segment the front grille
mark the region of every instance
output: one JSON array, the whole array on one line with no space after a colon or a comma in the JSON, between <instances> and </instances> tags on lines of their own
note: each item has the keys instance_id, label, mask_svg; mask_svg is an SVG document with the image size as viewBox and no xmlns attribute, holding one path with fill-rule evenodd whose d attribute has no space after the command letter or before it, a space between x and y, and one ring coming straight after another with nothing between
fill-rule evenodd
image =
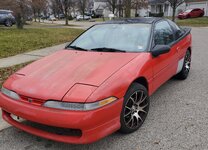
<instances>
[{"instance_id":1,"label":"front grille","mask_svg":"<svg viewBox=\"0 0 208 150\"><path fill-rule=\"evenodd\" d=\"M54 134L61 135L70 136L81 137L82 135L82 131L78 129L63 128L50 126L34 122L30 121L27 120L27 121L22 122L22 124L38 129L44 131Z\"/></svg>"},{"instance_id":2,"label":"front grille","mask_svg":"<svg viewBox=\"0 0 208 150\"><path fill-rule=\"evenodd\" d=\"M31 98L26 96L22 96L21 94L20 98L21 96L21 101L24 102L36 105L40 106L46 101L39 99Z\"/></svg>"}]
</instances>

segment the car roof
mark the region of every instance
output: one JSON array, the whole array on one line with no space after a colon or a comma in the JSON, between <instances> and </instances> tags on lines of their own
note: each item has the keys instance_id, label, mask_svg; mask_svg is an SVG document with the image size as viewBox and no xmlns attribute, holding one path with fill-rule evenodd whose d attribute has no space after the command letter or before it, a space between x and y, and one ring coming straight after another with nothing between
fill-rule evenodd
<instances>
[{"instance_id":1,"label":"car roof","mask_svg":"<svg viewBox=\"0 0 208 150\"><path fill-rule=\"evenodd\" d=\"M192 10L198 9L202 10L204 9L198 8L193 8Z\"/></svg>"},{"instance_id":2,"label":"car roof","mask_svg":"<svg viewBox=\"0 0 208 150\"><path fill-rule=\"evenodd\" d=\"M0 9L0 12L9 13L13 13L13 11Z\"/></svg>"},{"instance_id":3,"label":"car roof","mask_svg":"<svg viewBox=\"0 0 208 150\"><path fill-rule=\"evenodd\" d=\"M140 17L138 18L132 18L122 19L118 19L110 21L106 21L106 22L100 24L129 24L138 23L153 24L158 21L161 20L165 20L165 19L157 17Z\"/></svg>"}]
</instances>

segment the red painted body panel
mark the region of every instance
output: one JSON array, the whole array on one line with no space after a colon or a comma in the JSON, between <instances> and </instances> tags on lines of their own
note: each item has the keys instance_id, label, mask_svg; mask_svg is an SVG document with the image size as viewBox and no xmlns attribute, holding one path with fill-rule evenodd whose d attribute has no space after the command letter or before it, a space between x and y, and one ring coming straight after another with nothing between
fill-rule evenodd
<instances>
[{"instance_id":1,"label":"red painted body panel","mask_svg":"<svg viewBox=\"0 0 208 150\"><path fill-rule=\"evenodd\" d=\"M120 99L113 103L109 105L102 108L91 111L82 112L76 111L57 110L48 108L44 108L41 106L34 106L30 104L12 100L0 93L0 105L4 111L3 112L3 118L8 122L16 127L35 135L43 137L62 142L82 144L94 142L95 141L114 132L120 128L120 115L123 102L123 99ZM30 127L22 124L15 121L10 117L10 113L18 116L27 120L47 125L58 127L77 129L82 130L82 136L78 138L71 136L64 136L53 134Z\"/></svg>"},{"instance_id":2,"label":"red painted body panel","mask_svg":"<svg viewBox=\"0 0 208 150\"><path fill-rule=\"evenodd\" d=\"M53 99L54 100L62 100L63 96L76 84L85 84L95 86L99 86L114 73L121 68L139 54L137 53L131 53L127 54L123 53L106 53L88 52L84 52L68 50L62 50L52 55L42 59L24 68L17 72L17 74L25 75L19 77L15 79L11 77L4 85L5 88L11 89L17 92L18 94L33 98L34 97L43 100Z\"/></svg>"},{"instance_id":3,"label":"red painted body panel","mask_svg":"<svg viewBox=\"0 0 208 150\"><path fill-rule=\"evenodd\" d=\"M125 94L132 82L141 77L147 80L149 96L151 95L164 83L176 74L179 60L183 58L188 48L191 48L191 35L189 34L177 43L173 45L169 53L155 57L154 58L150 52L136 53L130 53L88 52L63 50L40 60L24 68L11 77L4 83L4 87L14 91L23 96L36 99L40 99L40 103L30 103L22 97L21 101L15 101L0 93L0 105L3 110L3 118L11 124L25 131L35 135L58 141L70 143L91 143L114 132L120 128L120 114L122 109L123 99ZM41 105L47 100L57 100L69 102L75 102L88 103L98 101L111 96L115 96L119 99L116 102L98 109L91 111L86 111L82 112L76 111L70 111L46 108ZM76 129L80 129L83 133L81 137L62 136L53 134L24 125L15 121L10 117L10 113L30 121L52 126Z\"/></svg>"}]
</instances>

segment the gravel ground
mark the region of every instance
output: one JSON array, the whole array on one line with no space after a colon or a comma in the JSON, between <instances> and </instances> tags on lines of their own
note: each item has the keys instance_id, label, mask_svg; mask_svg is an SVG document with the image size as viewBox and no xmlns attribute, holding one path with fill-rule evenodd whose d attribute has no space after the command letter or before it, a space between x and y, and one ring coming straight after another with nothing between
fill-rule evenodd
<instances>
[{"instance_id":1,"label":"gravel ground","mask_svg":"<svg viewBox=\"0 0 208 150\"><path fill-rule=\"evenodd\" d=\"M151 98L151 105L148 117L143 126L135 133L128 135L123 135L119 133L115 133L93 144L87 145L75 145L59 143L37 137L26 133L12 127L5 129L0 132L0 150L38 150L42 149L59 150L67 150L71 149L76 150L91 149L89 150L109 149L120 150L124 149L141 150L169 150L167 149L176 150L208 150L208 79L207 81L208 70L207 66L208 62L208 52L207 48L208 38L208 28L193 28L192 32L193 34L193 58L192 69L189 78L185 81L178 81L173 79L169 81L158 90Z\"/></svg>"}]
</instances>

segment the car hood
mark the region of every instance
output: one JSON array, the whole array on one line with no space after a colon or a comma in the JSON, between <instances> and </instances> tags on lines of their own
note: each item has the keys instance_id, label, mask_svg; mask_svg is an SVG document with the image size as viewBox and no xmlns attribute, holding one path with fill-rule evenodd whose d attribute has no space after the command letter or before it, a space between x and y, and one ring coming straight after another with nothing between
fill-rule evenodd
<instances>
[{"instance_id":1,"label":"car hood","mask_svg":"<svg viewBox=\"0 0 208 150\"><path fill-rule=\"evenodd\" d=\"M21 95L44 100L52 99L55 100L62 100L65 95L70 91L75 84L91 86L98 87L113 74L133 59L140 54L136 53L125 53L93 52L89 52L69 50L62 50L42 59L35 62L15 73L16 77L14 79L10 79L11 82L8 81L7 87L15 91Z\"/></svg>"}]
</instances>

